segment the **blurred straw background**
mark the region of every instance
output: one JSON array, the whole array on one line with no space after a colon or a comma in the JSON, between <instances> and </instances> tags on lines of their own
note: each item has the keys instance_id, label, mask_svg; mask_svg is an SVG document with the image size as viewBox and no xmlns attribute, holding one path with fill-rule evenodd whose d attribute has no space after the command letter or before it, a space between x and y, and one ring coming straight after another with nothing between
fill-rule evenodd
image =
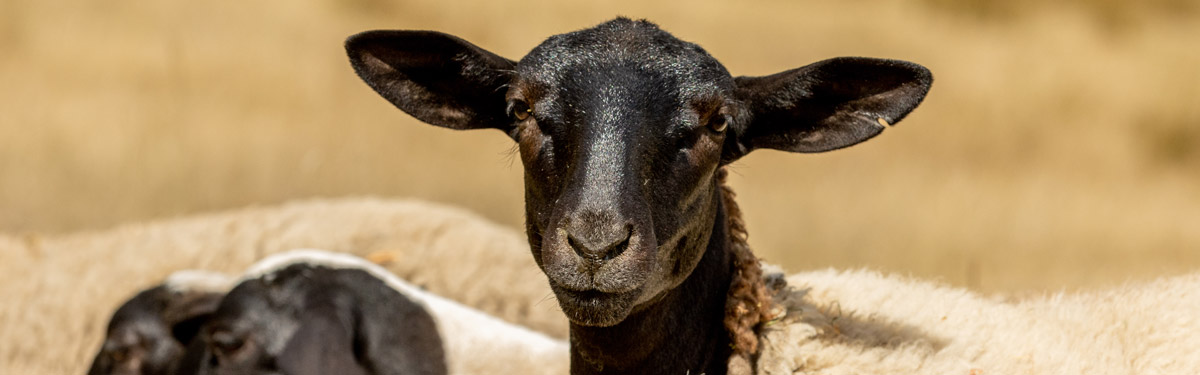
<instances>
[{"instance_id":1,"label":"blurred straw background","mask_svg":"<svg viewBox=\"0 0 1200 375\"><path fill-rule=\"evenodd\" d=\"M460 205L515 228L522 222L522 172L508 139L495 131L455 132L420 124L379 98L352 74L340 43L351 33L376 28L432 29L452 33L515 60L549 35L587 27L619 15L651 19L680 38L701 44L736 74L764 75L839 55L902 58L927 65L937 77L930 97L911 117L878 138L850 149L815 156L758 151L736 165L734 183L747 216L752 243L763 258L793 270L821 267L870 267L938 279L984 291L1016 293L1098 286L1195 270L1200 264L1200 1L1075 0L1052 2L1025 0L857 0L834 2L767 0L663 2L646 0L585 3L555 1L317 0L95 2L75 0L1 1L0 6L0 232L52 234L106 228L122 223L314 197L362 195L417 197Z\"/></svg>"}]
</instances>

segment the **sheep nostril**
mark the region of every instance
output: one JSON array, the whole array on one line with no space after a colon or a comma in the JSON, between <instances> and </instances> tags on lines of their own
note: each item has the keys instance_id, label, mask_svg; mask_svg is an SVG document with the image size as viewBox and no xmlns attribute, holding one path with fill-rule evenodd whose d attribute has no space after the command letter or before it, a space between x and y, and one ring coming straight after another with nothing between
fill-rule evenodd
<instances>
[{"instance_id":1,"label":"sheep nostril","mask_svg":"<svg viewBox=\"0 0 1200 375\"><path fill-rule=\"evenodd\" d=\"M598 234L588 237L577 235L568 230L567 239L568 244L575 252L579 257L595 261L605 262L615 258L625 252L628 248L632 234L632 230L631 226L626 226L619 232L613 232Z\"/></svg>"},{"instance_id":2,"label":"sheep nostril","mask_svg":"<svg viewBox=\"0 0 1200 375\"><path fill-rule=\"evenodd\" d=\"M575 251L575 253L581 257L586 257L584 248L574 236L568 233L567 238L568 243L571 248Z\"/></svg>"},{"instance_id":3,"label":"sheep nostril","mask_svg":"<svg viewBox=\"0 0 1200 375\"><path fill-rule=\"evenodd\" d=\"M622 254L628 248L631 236L631 231L627 230L623 240L615 245L606 252L603 258L604 262L610 260Z\"/></svg>"}]
</instances>

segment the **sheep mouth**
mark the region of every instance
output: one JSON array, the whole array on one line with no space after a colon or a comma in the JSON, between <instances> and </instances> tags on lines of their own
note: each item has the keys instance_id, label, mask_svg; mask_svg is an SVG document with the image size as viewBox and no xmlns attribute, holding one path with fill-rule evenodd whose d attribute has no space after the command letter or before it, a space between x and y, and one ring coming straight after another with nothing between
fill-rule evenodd
<instances>
[{"instance_id":1,"label":"sheep mouth","mask_svg":"<svg viewBox=\"0 0 1200 375\"><path fill-rule=\"evenodd\" d=\"M597 327L605 327L618 324L628 316L640 294L638 290L615 293L606 292L594 289L581 290L569 289L554 285L551 285L562 309L571 322L579 325Z\"/></svg>"}]
</instances>

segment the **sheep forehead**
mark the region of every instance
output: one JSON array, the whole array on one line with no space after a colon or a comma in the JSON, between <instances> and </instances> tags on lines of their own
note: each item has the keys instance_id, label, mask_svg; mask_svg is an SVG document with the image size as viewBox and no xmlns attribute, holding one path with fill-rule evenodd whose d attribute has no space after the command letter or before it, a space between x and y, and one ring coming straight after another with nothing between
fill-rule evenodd
<instances>
[{"instance_id":1,"label":"sheep forehead","mask_svg":"<svg viewBox=\"0 0 1200 375\"><path fill-rule=\"evenodd\" d=\"M674 82L682 95L732 87L732 78L724 67L699 46L679 39L649 22L619 18L592 28L553 36L535 48L518 63L517 74L525 79L555 87L566 85L574 72L592 70L608 70L614 67L630 67L660 75Z\"/></svg>"},{"instance_id":2,"label":"sheep forehead","mask_svg":"<svg viewBox=\"0 0 1200 375\"><path fill-rule=\"evenodd\" d=\"M199 292L221 292L229 290L233 286L234 279L226 275L214 272L197 270L181 270L173 273L167 277L163 284L169 292L174 293Z\"/></svg>"}]
</instances>

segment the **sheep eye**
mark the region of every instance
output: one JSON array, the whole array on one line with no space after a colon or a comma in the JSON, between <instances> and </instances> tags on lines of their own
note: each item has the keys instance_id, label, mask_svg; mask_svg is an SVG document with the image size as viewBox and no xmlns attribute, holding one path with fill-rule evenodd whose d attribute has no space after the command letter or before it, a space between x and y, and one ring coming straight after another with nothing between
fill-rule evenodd
<instances>
[{"instance_id":1,"label":"sheep eye","mask_svg":"<svg viewBox=\"0 0 1200 375\"><path fill-rule=\"evenodd\" d=\"M531 116L533 109L525 101L517 99L518 100L511 100L508 104L507 113L517 121L524 121Z\"/></svg>"},{"instance_id":2,"label":"sheep eye","mask_svg":"<svg viewBox=\"0 0 1200 375\"><path fill-rule=\"evenodd\" d=\"M217 353L225 355L235 352L243 346L245 342L241 337L236 336L230 332L226 331L218 331L211 334L210 344Z\"/></svg>"},{"instance_id":3,"label":"sheep eye","mask_svg":"<svg viewBox=\"0 0 1200 375\"><path fill-rule=\"evenodd\" d=\"M122 347L111 352L110 355L114 362L121 363L125 362L129 359L130 349L127 347Z\"/></svg>"},{"instance_id":4,"label":"sheep eye","mask_svg":"<svg viewBox=\"0 0 1200 375\"><path fill-rule=\"evenodd\" d=\"M722 132L727 129L728 126L731 121L731 119L729 115L722 113L717 113L710 119L708 124L708 128L715 132Z\"/></svg>"}]
</instances>

